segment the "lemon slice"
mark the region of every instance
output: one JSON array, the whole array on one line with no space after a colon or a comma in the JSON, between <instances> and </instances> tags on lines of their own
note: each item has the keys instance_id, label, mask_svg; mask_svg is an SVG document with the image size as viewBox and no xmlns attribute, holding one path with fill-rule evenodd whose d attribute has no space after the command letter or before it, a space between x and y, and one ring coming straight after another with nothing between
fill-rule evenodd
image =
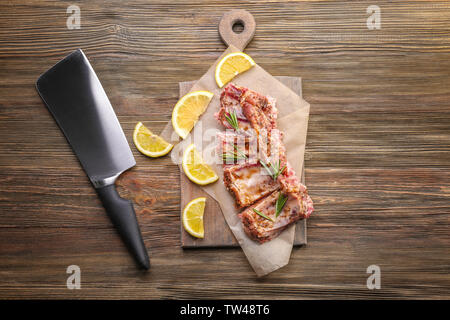
<instances>
[{"instance_id":1,"label":"lemon slice","mask_svg":"<svg viewBox=\"0 0 450 320\"><path fill-rule=\"evenodd\" d=\"M167 142L159 136L154 134L146 127L140 122L138 122L135 127L133 135L133 139L134 143L139 151L145 155L152 157L160 157L165 155L170 152L173 147L173 145Z\"/></svg>"},{"instance_id":2,"label":"lemon slice","mask_svg":"<svg viewBox=\"0 0 450 320\"><path fill-rule=\"evenodd\" d=\"M193 182L200 185L206 185L214 182L218 180L218 176L211 167L204 162L200 154L195 148L194 144L190 144L186 149L183 154L182 165L183 170L187 177Z\"/></svg>"},{"instance_id":3,"label":"lemon slice","mask_svg":"<svg viewBox=\"0 0 450 320\"><path fill-rule=\"evenodd\" d=\"M234 53L230 53L220 60L216 67L215 78L217 85L221 88L227 83L232 80L235 76L248 70L256 64L252 58L246 54L241 52L236 52Z\"/></svg>"},{"instance_id":4,"label":"lemon slice","mask_svg":"<svg viewBox=\"0 0 450 320\"><path fill-rule=\"evenodd\" d=\"M204 238L204 227L203 220L204 210L206 202L206 197L199 197L189 202L186 206L183 211L182 218L183 226L186 231L193 236L199 238Z\"/></svg>"},{"instance_id":5,"label":"lemon slice","mask_svg":"<svg viewBox=\"0 0 450 320\"><path fill-rule=\"evenodd\" d=\"M174 129L181 138L185 139L194 126L201 114L205 111L211 100L213 96L213 93L208 91L196 91L187 94L180 99L175 106L172 113L172 124Z\"/></svg>"}]
</instances>

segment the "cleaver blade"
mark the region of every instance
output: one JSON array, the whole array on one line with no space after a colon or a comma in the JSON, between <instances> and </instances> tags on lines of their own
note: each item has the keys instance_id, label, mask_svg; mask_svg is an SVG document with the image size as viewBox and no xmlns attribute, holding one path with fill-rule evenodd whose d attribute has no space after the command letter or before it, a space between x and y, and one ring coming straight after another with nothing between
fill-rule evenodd
<instances>
[{"instance_id":1,"label":"cleaver blade","mask_svg":"<svg viewBox=\"0 0 450 320\"><path fill-rule=\"evenodd\" d=\"M136 164L126 138L114 111L104 90L92 67L82 50L78 49L70 54L39 77L36 83L37 91L64 134L97 192L108 215L132 254L141 267L148 269L150 265L148 255L141 234L132 203L120 197L115 188L115 181L120 174Z\"/></svg>"}]
</instances>

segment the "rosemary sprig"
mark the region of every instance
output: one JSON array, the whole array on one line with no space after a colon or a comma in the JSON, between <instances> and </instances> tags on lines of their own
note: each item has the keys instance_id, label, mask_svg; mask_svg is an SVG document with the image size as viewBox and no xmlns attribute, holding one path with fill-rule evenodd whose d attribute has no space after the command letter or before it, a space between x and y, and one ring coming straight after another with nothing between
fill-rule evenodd
<instances>
[{"instance_id":1,"label":"rosemary sprig","mask_svg":"<svg viewBox=\"0 0 450 320\"><path fill-rule=\"evenodd\" d=\"M264 162L260 160L261 161L259 161L261 165L265 168L269 175L272 176L273 179L273 174L272 169L270 169L268 165Z\"/></svg>"},{"instance_id":2,"label":"rosemary sprig","mask_svg":"<svg viewBox=\"0 0 450 320\"><path fill-rule=\"evenodd\" d=\"M285 205L288 198L288 197L284 195L280 192L278 198L276 202L276 216L277 218L283 209Z\"/></svg>"},{"instance_id":3,"label":"rosemary sprig","mask_svg":"<svg viewBox=\"0 0 450 320\"><path fill-rule=\"evenodd\" d=\"M260 160L261 165L262 165L273 179L274 180L276 180L279 175L283 172L286 167L286 165L284 166L280 169L280 167L281 163L279 159L278 164L274 165L270 162L267 164Z\"/></svg>"},{"instance_id":4,"label":"rosemary sprig","mask_svg":"<svg viewBox=\"0 0 450 320\"><path fill-rule=\"evenodd\" d=\"M229 115L225 115L225 117L229 124L237 131L239 130L238 122L237 117L235 111L231 111L230 113L229 111Z\"/></svg>"},{"instance_id":5,"label":"rosemary sprig","mask_svg":"<svg viewBox=\"0 0 450 320\"><path fill-rule=\"evenodd\" d=\"M237 160L242 160L246 159L246 156L244 157L238 154L234 153L223 153L222 157L225 162L233 162Z\"/></svg>"},{"instance_id":6,"label":"rosemary sprig","mask_svg":"<svg viewBox=\"0 0 450 320\"><path fill-rule=\"evenodd\" d=\"M257 214L264 218L273 222L274 222L271 218L265 215L261 212L258 210L254 208L253 207L253 211Z\"/></svg>"},{"instance_id":7,"label":"rosemary sprig","mask_svg":"<svg viewBox=\"0 0 450 320\"><path fill-rule=\"evenodd\" d=\"M278 164L275 168L274 166L274 170L275 172L274 179L275 181L279 175L283 172L286 167L286 165L284 165L280 170L280 168L281 163L279 159Z\"/></svg>"},{"instance_id":8,"label":"rosemary sprig","mask_svg":"<svg viewBox=\"0 0 450 320\"><path fill-rule=\"evenodd\" d=\"M247 157L248 156L235 145L233 145L234 148L237 154L241 156L242 158L246 159Z\"/></svg>"},{"instance_id":9,"label":"rosemary sprig","mask_svg":"<svg viewBox=\"0 0 450 320\"><path fill-rule=\"evenodd\" d=\"M226 162L233 162L237 160L243 160L248 158L246 154L242 151L235 145L233 145L235 150L235 152L233 153L227 152L229 153L224 152L222 155L223 160Z\"/></svg>"}]
</instances>

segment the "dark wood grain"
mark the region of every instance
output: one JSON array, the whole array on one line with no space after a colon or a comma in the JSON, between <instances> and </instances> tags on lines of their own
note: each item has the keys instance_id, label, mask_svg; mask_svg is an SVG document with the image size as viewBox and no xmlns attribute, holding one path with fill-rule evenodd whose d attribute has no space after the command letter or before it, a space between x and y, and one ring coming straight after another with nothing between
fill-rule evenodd
<instances>
[{"instance_id":1,"label":"dark wood grain","mask_svg":"<svg viewBox=\"0 0 450 320\"><path fill-rule=\"evenodd\" d=\"M196 1L78 1L81 11L81 30L66 29L66 8L73 2L25 0L0 2L0 298L324 298L450 298L450 4L446 1L249 1L238 2L228 0ZM120 195L134 201L143 236L152 258L152 268L147 274L138 271L108 219L99 201L66 141L35 91L34 82L41 73L71 51L81 46L89 58L111 101L130 143L134 125L141 120L157 133L163 129L178 98L178 82L198 79L225 48L216 29L223 12L232 8L244 8L254 15L257 26L256 35L245 51L271 74L303 77L303 97L312 105L305 158L306 180L317 210L308 222L308 245L293 250L289 265L258 280L240 249L181 250L179 234L180 189L178 168L168 158L148 159L131 146L138 165L122 176L118 182ZM78 264L82 271L82 290L68 290L66 269L69 264ZM368 290L366 268L372 264L379 265L382 273L381 290ZM381 7L381 30L368 30L366 8L373 4Z\"/></svg>"},{"instance_id":2,"label":"dark wood grain","mask_svg":"<svg viewBox=\"0 0 450 320\"><path fill-rule=\"evenodd\" d=\"M238 243L228 226L226 222L221 209L217 201L207 193L190 181L183 172L180 171L181 207L180 214L182 215L183 208L193 199L204 196L207 200L204 215L204 221L205 235L203 239L194 238L185 231L183 226L180 224L182 248L189 248L216 247L239 247ZM301 220L296 223L296 227L293 245L298 246L307 244L306 220ZM287 77L286 76L276 78L302 98L302 91L301 78L297 77ZM189 92L196 81L190 82L181 82L179 96L181 97ZM303 185L305 183L304 169L300 175Z\"/></svg>"}]
</instances>

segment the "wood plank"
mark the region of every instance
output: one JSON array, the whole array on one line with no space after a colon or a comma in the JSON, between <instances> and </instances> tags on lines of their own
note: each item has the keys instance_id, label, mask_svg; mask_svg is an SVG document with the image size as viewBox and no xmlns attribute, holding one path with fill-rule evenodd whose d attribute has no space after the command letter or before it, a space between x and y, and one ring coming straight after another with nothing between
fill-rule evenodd
<instances>
[{"instance_id":1,"label":"wood plank","mask_svg":"<svg viewBox=\"0 0 450 320\"><path fill-rule=\"evenodd\" d=\"M226 222L220 207L216 200L206 193L199 187L195 185L180 171L181 203L181 207L180 214L189 201L198 197L206 197L207 203L205 210L204 217L205 235L204 239L198 239L191 236L185 231L181 224L180 228L182 248L226 247L239 247L238 243L228 226ZM307 243L306 228L306 220L301 220L296 223L296 229L294 239L294 246L300 246ZM275 77L280 81L295 92L302 98L302 92L301 79L297 77ZM180 98L187 93L195 83L195 81L190 82L182 82L179 84L180 90ZM305 184L304 171L301 174L302 183Z\"/></svg>"}]
</instances>

